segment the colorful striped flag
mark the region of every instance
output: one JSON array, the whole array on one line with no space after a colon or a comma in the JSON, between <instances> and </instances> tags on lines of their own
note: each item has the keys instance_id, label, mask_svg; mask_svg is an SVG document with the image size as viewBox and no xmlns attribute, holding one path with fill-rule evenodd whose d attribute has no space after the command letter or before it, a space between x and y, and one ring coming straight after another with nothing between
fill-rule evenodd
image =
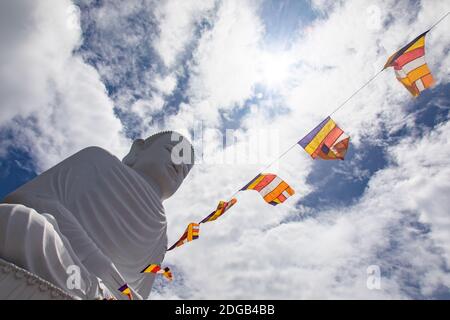
<instances>
[{"instance_id":1,"label":"colorful striped flag","mask_svg":"<svg viewBox=\"0 0 450 320\"><path fill-rule=\"evenodd\" d=\"M163 269L164 273L163 271L163 276L170 281L174 280L173 279L173 275L170 269L171 268L166 267Z\"/></svg>"},{"instance_id":2,"label":"colorful striped flag","mask_svg":"<svg viewBox=\"0 0 450 320\"><path fill-rule=\"evenodd\" d=\"M179 247L188 242L198 239L199 235L199 224L195 223L190 223L180 239L170 247L167 251L169 251L175 248L175 247Z\"/></svg>"},{"instance_id":3,"label":"colorful striped flag","mask_svg":"<svg viewBox=\"0 0 450 320\"><path fill-rule=\"evenodd\" d=\"M250 190L254 190L259 192L266 202L274 206L284 202L286 199L295 193L293 189L284 181L275 174L259 174L244 187L240 191Z\"/></svg>"},{"instance_id":4,"label":"colorful striped flag","mask_svg":"<svg viewBox=\"0 0 450 320\"><path fill-rule=\"evenodd\" d=\"M128 286L129 285L125 284L118 289L118 290L123 294L127 296L128 296L129 300L133 300L131 290Z\"/></svg>"},{"instance_id":5,"label":"colorful striped flag","mask_svg":"<svg viewBox=\"0 0 450 320\"><path fill-rule=\"evenodd\" d=\"M338 159L343 160L348 149L350 137L341 130L337 125L330 117L328 117L302 139L298 143L314 159L318 157L325 160L334 160Z\"/></svg>"},{"instance_id":6,"label":"colorful striped flag","mask_svg":"<svg viewBox=\"0 0 450 320\"><path fill-rule=\"evenodd\" d=\"M403 84L414 97L416 97L424 90L433 86L434 80L428 67L425 60L425 36L429 30L417 37L404 47L392 55L385 64L384 69L390 67L394 67L397 79Z\"/></svg>"},{"instance_id":7,"label":"colorful striped flag","mask_svg":"<svg viewBox=\"0 0 450 320\"><path fill-rule=\"evenodd\" d=\"M237 202L237 199L236 198L232 198L231 200L227 202L223 201L220 201L218 205L216 210L211 213L205 218L199 223L204 223L216 220L217 219L222 215L229 209Z\"/></svg>"},{"instance_id":8,"label":"colorful striped flag","mask_svg":"<svg viewBox=\"0 0 450 320\"><path fill-rule=\"evenodd\" d=\"M155 264L151 264L145 268L140 272L142 273L146 273L161 274L167 279L170 281L174 280L173 279L173 276L171 271L169 267L165 267L163 270L160 266L160 265Z\"/></svg>"}]
</instances>

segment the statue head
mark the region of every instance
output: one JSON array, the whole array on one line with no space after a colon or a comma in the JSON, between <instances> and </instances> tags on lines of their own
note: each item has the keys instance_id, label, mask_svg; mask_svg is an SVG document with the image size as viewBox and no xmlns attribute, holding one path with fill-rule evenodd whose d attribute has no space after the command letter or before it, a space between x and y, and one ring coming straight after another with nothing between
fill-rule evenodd
<instances>
[{"instance_id":1,"label":"statue head","mask_svg":"<svg viewBox=\"0 0 450 320\"><path fill-rule=\"evenodd\" d=\"M153 135L146 139L136 139L133 143L129 153L121 162L138 172L151 185L157 189L163 201L174 194L188 174L194 164L194 150L190 142L184 136L172 131L165 131Z\"/></svg>"}]
</instances>

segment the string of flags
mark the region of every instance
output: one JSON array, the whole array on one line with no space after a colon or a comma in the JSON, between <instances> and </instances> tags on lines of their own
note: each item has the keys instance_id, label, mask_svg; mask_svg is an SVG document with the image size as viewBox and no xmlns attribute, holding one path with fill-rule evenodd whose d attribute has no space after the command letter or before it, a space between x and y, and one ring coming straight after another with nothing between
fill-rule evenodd
<instances>
[{"instance_id":1,"label":"string of flags","mask_svg":"<svg viewBox=\"0 0 450 320\"><path fill-rule=\"evenodd\" d=\"M237 202L237 198L232 198L229 202L224 201L220 201L216 209L198 223L190 223L183 234L180 239L173 244L167 251L170 251L177 247L179 247L188 242L190 242L199 238L200 224L208 222L214 221L224 214L228 210Z\"/></svg>"},{"instance_id":2,"label":"string of flags","mask_svg":"<svg viewBox=\"0 0 450 320\"><path fill-rule=\"evenodd\" d=\"M183 234L180 239L173 244L167 251L169 251L186 243L194 240L199 237L199 226L204 223L214 221L221 216L237 202L236 198L232 198L229 202L220 201L216 209L198 223L190 223ZM161 274L169 281L173 281L173 275L169 267L162 268L159 264L150 264L142 270L141 273ZM127 295L130 300L132 300L132 295L130 290L127 284L125 284L118 289L122 294Z\"/></svg>"},{"instance_id":3,"label":"string of flags","mask_svg":"<svg viewBox=\"0 0 450 320\"><path fill-rule=\"evenodd\" d=\"M327 117L304 137L292 146L262 171L266 170L276 161L280 159L288 152L297 145L303 148L313 159L332 160L344 160L349 147L350 137L336 123L330 116L336 112L379 75L383 71L393 66L397 80L410 92L413 97L417 97L425 90L432 87L435 82L430 70L425 60L425 36L437 25L450 14L449 11L428 30L420 35L389 57L382 70L364 84ZM236 194L243 191L252 190L259 192L266 203L276 206L284 202L296 192L288 184L275 174L267 173L260 173L235 194L229 201L220 201L216 209L198 223L189 223L184 233L167 251L174 249L199 238L200 230L200 224L216 220L237 203ZM173 280L173 275L168 267L163 268L156 264L150 264L140 272L144 273L161 274L169 281ZM131 289L125 284L117 290L132 299Z\"/></svg>"}]
</instances>

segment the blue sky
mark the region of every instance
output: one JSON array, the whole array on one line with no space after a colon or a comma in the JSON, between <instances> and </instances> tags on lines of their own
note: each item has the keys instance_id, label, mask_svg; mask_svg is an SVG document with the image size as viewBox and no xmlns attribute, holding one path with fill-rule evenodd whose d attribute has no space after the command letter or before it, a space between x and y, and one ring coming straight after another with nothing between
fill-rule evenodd
<instances>
[{"instance_id":1,"label":"blue sky","mask_svg":"<svg viewBox=\"0 0 450 320\"><path fill-rule=\"evenodd\" d=\"M74 2L66 1L51 14L35 5L27 9L46 13L38 16L45 20L54 17L63 25L75 15L75 24L66 33L58 32L58 25L37 29L35 36L51 43L48 49L17 34L17 41L36 49L37 59L19 56L26 70L17 74L49 85L30 89L16 88L2 101L8 110L0 114L0 179L0 198L77 150L93 144L102 146L121 158L133 139L164 129L192 131L199 120L205 128L224 133L227 128L238 131L241 145L248 143L251 131L256 129L275 130L280 143L272 158L296 141L376 72L390 54L436 21L450 7L443 1L436 1L436 7L420 1L378 1L362 4L357 1L199 1L132 1L128 2L79 0ZM448 127L450 44L447 34L450 17L427 37L427 58L438 85L414 100L396 80L391 69L385 72L333 117L351 137L352 143L345 161L313 161L299 148L294 148L286 158L271 169L294 187L298 193L282 208L269 208L255 195L241 194L235 211L215 225L206 227L199 242L167 256L166 261L180 275L171 287L159 281L154 298L244 298L250 287L254 298L448 298L450 284L448 234L446 227L450 219L444 207L429 204L433 199L424 195L438 193L437 198L446 200L449 146L445 144ZM196 167L179 192L166 203L170 241L174 240L189 222L210 209L254 175L266 163L225 165L206 162ZM381 291L365 288L366 266L378 264L387 280ZM276 277L277 263L271 262L259 270L250 269L267 260L284 262L296 277L292 282L284 276ZM191 270L204 267L185 261L190 259L206 264L215 258L218 263L210 265L219 275L207 271L205 280ZM206 139L203 143L205 153L227 154L230 150L221 150L222 141ZM388 13L413 5L417 12L397 18ZM253 270L240 275L229 274L227 266ZM424 159L416 146L428 146L434 152ZM202 252L226 251L232 258ZM208 191L204 186L216 181L220 187ZM403 191L410 184L416 189L409 196ZM296 239L289 243L280 238L283 233ZM315 249L314 253L298 250L299 246ZM33 71L37 61L44 66ZM337 248L331 253L327 248L334 244ZM265 285L260 284L262 278L270 278ZM432 179L440 171L440 179ZM218 290L213 284L221 281Z\"/></svg>"}]
</instances>

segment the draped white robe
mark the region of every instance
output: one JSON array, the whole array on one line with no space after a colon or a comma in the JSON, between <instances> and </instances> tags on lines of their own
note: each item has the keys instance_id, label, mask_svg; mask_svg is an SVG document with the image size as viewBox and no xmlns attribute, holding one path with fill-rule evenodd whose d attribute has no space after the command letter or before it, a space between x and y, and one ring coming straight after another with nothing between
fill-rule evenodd
<instances>
[{"instance_id":1,"label":"draped white robe","mask_svg":"<svg viewBox=\"0 0 450 320\"><path fill-rule=\"evenodd\" d=\"M151 274L141 274L140 271L150 263L161 264L167 248L167 225L163 206L157 192L138 173L105 150L95 147L89 147L68 158L23 186L5 198L5 202L13 205L0 204L0 257L16 264L67 290L65 283L68 276L66 272L67 265L72 263L80 267L82 272L83 288L73 293L83 298L92 298L102 292L102 281L111 293L118 298L124 297L117 289L126 282L133 289L135 298L148 298L155 276Z\"/></svg>"}]
</instances>

